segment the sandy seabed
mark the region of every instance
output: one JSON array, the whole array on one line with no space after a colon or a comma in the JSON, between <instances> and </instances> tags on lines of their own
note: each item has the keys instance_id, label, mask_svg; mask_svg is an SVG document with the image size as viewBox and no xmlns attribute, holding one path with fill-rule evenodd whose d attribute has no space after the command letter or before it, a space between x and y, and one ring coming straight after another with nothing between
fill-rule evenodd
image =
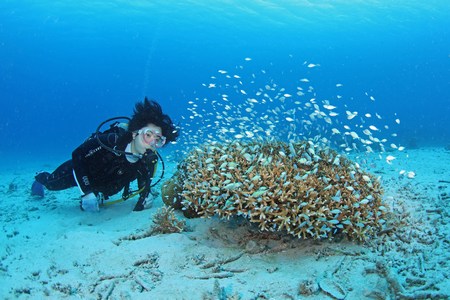
<instances>
[{"instance_id":1,"label":"sandy seabed","mask_svg":"<svg viewBox=\"0 0 450 300\"><path fill-rule=\"evenodd\" d=\"M301 240L286 235L262 232L244 220L186 219L178 212L178 219L186 221L187 230L181 233L161 234L134 240L126 238L144 233L153 225L152 218L164 206L160 197L156 198L151 208L142 212L132 212L136 199L105 207L98 213L86 213L79 210L79 191L75 189L59 192L47 192L44 199L30 197L30 189L35 171L43 169L52 171L60 162L34 162L33 166L3 169L0 179L0 220L2 227L0 254L0 299L160 299L446 299L450 298L450 227L449 222L450 180L450 151L440 148L411 149L388 165L375 154L364 158L364 168L380 177L385 191L384 198L390 209L401 221L398 226L363 244L340 238L325 241ZM415 178L411 179L399 174L400 170L416 172ZM166 179L174 172L175 163L167 163Z\"/></svg>"}]
</instances>

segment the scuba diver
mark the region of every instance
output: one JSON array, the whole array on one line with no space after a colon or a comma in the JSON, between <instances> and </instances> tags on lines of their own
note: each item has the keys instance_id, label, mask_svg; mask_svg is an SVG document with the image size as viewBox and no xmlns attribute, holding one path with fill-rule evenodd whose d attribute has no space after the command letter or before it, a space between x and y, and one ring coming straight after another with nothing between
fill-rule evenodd
<instances>
[{"instance_id":1,"label":"scuba diver","mask_svg":"<svg viewBox=\"0 0 450 300\"><path fill-rule=\"evenodd\" d=\"M152 201L151 188L151 184L156 168L159 155L157 149L175 141L179 134L169 116L163 113L161 106L156 102L145 98L143 102L136 103L132 119L125 117L113 118L101 123L96 132L72 152L72 158L59 166L53 173L43 172L38 173L35 177L34 189L41 184L49 190L62 190L78 186L82 194L80 206L83 211L99 211L99 204L103 199L118 193L123 189L122 199L127 200L133 193L130 189L130 183L137 178L139 198L133 211L141 211ZM100 128L106 123L116 119L129 119L128 124L116 122L107 130L99 133Z\"/></svg>"}]
</instances>

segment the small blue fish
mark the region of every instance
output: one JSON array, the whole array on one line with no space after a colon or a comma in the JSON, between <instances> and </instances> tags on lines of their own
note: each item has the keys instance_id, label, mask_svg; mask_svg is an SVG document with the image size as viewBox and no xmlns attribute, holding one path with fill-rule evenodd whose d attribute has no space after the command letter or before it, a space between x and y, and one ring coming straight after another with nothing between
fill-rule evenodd
<instances>
[{"instance_id":1,"label":"small blue fish","mask_svg":"<svg viewBox=\"0 0 450 300\"><path fill-rule=\"evenodd\" d=\"M42 198L43 198L45 194L44 191L44 186L40 183L36 181L34 181L31 188L31 194L32 196L36 196Z\"/></svg>"},{"instance_id":2,"label":"small blue fish","mask_svg":"<svg viewBox=\"0 0 450 300\"><path fill-rule=\"evenodd\" d=\"M331 197L333 201L338 202L342 201L341 200L341 192L342 191L338 190L335 195L336 196Z\"/></svg>"}]
</instances>

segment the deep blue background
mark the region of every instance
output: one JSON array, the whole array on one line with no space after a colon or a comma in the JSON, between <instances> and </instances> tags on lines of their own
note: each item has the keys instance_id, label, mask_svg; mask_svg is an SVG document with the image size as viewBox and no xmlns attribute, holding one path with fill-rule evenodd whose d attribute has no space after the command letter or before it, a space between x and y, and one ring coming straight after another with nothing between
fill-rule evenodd
<instances>
[{"instance_id":1,"label":"deep blue background","mask_svg":"<svg viewBox=\"0 0 450 300\"><path fill-rule=\"evenodd\" d=\"M376 112L392 118L396 112L402 123L396 128L403 144L450 145L450 35L450 6L447 1L367 1L357 4L351 1L100 1L1 1L0 6L0 154L5 158L18 154L38 159L42 156L70 157L70 152L105 119L114 116L131 114L133 104L145 95L158 100L176 122L186 122L188 101L207 92L202 85L220 69L231 70L243 63L246 56L252 58L245 68L249 73L268 68L279 84L288 86L304 76L313 80L317 93L325 99L336 95L335 83L343 83L346 96L355 102L348 104L356 109L365 109L364 92L376 97ZM319 68L309 70L300 64L304 61L320 64Z\"/></svg>"}]
</instances>

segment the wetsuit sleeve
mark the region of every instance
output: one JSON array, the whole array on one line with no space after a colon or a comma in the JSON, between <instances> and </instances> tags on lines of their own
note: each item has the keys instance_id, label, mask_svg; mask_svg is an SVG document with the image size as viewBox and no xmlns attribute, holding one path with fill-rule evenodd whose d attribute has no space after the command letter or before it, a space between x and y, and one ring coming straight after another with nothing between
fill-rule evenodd
<instances>
[{"instance_id":1,"label":"wetsuit sleeve","mask_svg":"<svg viewBox=\"0 0 450 300\"><path fill-rule=\"evenodd\" d=\"M158 159L157 155L154 153L146 153L147 157L143 158L141 163L142 167L138 169L137 179L138 183L138 188L143 189L140 193L139 199L134 208L134 211L140 211L144 209L144 203L150 192L150 188L152 179L155 173Z\"/></svg>"},{"instance_id":2,"label":"wetsuit sleeve","mask_svg":"<svg viewBox=\"0 0 450 300\"><path fill-rule=\"evenodd\" d=\"M101 157L104 153L101 146L98 141L96 137L91 137L73 151L72 155L73 167L75 178L79 187L84 195L91 193L93 190L91 183L92 178L90 178L89 171L89 164L95 162L96 159L101 159ZM107 134L100 134L99 137L102 142L107 146L113 148L117 143L118 135L113 133L109 133Z\"/></svg>"}]
</instances>

